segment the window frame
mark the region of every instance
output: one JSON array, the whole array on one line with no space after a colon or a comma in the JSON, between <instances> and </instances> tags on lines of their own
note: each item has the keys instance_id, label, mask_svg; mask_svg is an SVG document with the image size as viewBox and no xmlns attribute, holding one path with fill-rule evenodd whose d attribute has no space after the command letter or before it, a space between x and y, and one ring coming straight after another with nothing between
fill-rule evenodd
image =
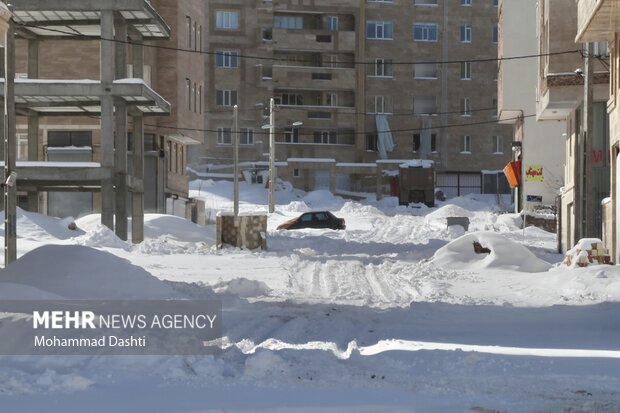
<instances>
[{"instance_id":1,"label":"window frame","mask_svg":"<svg viewBox=\"0 0 620 413\"><path fill-rule=\"evenodd\" d=\"M462 139L461 144L462 144L461 149L461 154L471 154L471 135L462 135Z\"/></svg>"},{"instance_id":2,"label":"window frame","mask_svg":"<svg viewBox=\"0 0 620 413\"><path fill-rule=\"evenodd\" d=\"M240 12L237 10L224 10L215 10L215 20L216 18L215 27L218 30L239 30L240 26ZM230 17L235 16L234 22Z\"/></svg>"},{"instance_id":3,"label":"window frame","mask_svg":"<svg viewBox=\"0 0 620 413\"><path fill-rule=\"evenodd\" d=\"M366 38L372 40L393 40L394 30L394 26L392 21L384 21L372 20L366 22ZM374 31L373 36L370 36L370 29L372 25L374 27ZM379 26L381 29L381 36L377 35L379 34ZM389 31L389 36L385 33ZM385 29L389 27L389 30L387 30Z\"/></svg>"},{"instance_id":4,"label":"window frame","mask_svg":"<svg viewBox=\"0 0 620 413\"><path fill-rule=\"evenodd\" d=\"M413 40L421 42L437 42L439 37L438 28L438 24L430 22L414 22L413 27ZM422 37L417 37L418 32L422 34Z\"/></svg>"},{"instance_id":5,"label":"window frame","mask_svg":"<svg viewBox=\"0 0 620 413\"><path fill-rule=\"evenodd\" d=\"M471 24L467 23L466 24L462 24L460 27L460 42L463 43L472 43L472 28Z\"/></svg>"},{"instance_id":6,"label":"window frame","mask_svg":"<svg viewBox=\"0 0 620 413\"><path fill-rule=\"evenodd\" d=\"M217 130L217 145L225 146L232 145L232 128L228 127L218 127Z\"/></svg>"},{"instance_id":7,"label":"window frame","mask_svg":"<svg viewBox=\"0 0 620 413\"><path fill-rule=\"evenodd\" d=\"M238 50L227 50L222 49L216 50L215 57L216 64L216 68L233 69L239 68L239 54Z\"/></svg>"},{"instance_id":8,"label":"window frame","mask_svg":"<svg viewBox=\"0 0 620 413\"><path fill-rule=\"evenodd\" d=\"M238 103L238 95L237 90L229 89L217 89L216 92L216 106L232 107ZM221 100L220 98L221 95Z\"/></svg>"}]
</instances>

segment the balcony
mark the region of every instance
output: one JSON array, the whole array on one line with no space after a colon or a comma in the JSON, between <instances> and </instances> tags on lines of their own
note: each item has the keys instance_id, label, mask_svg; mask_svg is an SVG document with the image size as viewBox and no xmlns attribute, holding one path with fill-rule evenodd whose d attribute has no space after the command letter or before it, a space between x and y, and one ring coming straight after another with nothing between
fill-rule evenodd
<instances>
[{"instance_id":1,"label":"balcony","mask_svg":"<svg viewBox=\"0 0 620 413\"><path fill-rule=\"evenodd\" d=\"M272 69L272 79L276 88L281 89L327 90L354 90L356 74L355 69L328 68L324 67L278 66L274 65Z\"/></svg>"},{"instance_id":2,"label":"balcony","mask_svg":"<svg viewBox=\"0 0 620 413\"><path fill-rule=\"evenodd\" d=\"M273 46L275 50L297 50L327 52L355 52L356 35L354 31L307 30L285 29L273 29L272 35L273 37Z\"/></svg>"},{"instance_id":3,"label":"balcony","mask_svg":"<svg viewBox=\"0 0 620 413\"><path fill-rule=\"evenodd\" d=\"M337 124L339 129L346 128L355 129L355 108L346 106L307 105L278 105L278 122L284 122L284 124L291 124L298 121L303 122L305 128L335 127Z\"/></svg>"},{"instance_id":4,"label":"balcony","mask_svg":"<svg viewBox=\"0 0 620 413\"><path fill-rule=\"evenodd\" d=\"M606 41L613 37L614 31L620 31L620 16L617 14L620 7L620 0L578 0L578 22L576 42L585 42Z\"/></svg>"}]
</instances>

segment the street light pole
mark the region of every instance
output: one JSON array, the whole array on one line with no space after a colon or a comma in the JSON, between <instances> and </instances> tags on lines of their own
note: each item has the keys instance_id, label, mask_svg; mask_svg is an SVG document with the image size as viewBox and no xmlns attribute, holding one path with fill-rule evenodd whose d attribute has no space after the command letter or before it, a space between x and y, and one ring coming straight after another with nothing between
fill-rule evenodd
<instances>
[{"instance_id":1,"label":"street light pole","mask_svg":"<svg viewBox=\"0 0 620 413\"><path fill-rule=\"evenodd\" d=\"M239 139L238 116L238 107L239 106L235 105L233 115L234 113L234 132L233 130L234 137L234 152L233 156L234 160L234 174L233 178L234 190L234 216L237 217L239 213L239 181L238 177L239 173Z\"/></svg>"},{"instance_id":2,"label":"street light pole","mask_svg":"<svg viewBox=\"0 0 620 413\"><path fill-rule=\"evenodd\" d=\"M269 213L273 213L275 209L275 182L276 178L275 167L275 122L274 99L270 98L270 103L269 138L270 143L269 170Z\"/></svg>"}]
</instances>

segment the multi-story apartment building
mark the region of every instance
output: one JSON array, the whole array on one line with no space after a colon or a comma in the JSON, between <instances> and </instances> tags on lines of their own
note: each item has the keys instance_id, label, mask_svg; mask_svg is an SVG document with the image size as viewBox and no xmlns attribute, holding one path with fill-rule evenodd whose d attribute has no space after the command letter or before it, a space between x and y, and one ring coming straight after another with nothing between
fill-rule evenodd
<instances>
[{"instance_id":1,"label":"multi-story apartment building","mask_svg":"<svg viewBox=\"0 0 620 413\"><path fill-rule=\"evenodd\" d=\"M18 4L18 22L41 25L43 29L20 28L16 49L16 70L18 78L38 78L48 80L90 79L97 80L102 78L103 66L113 67L115 81L125 78L142 78L147 88L160 94L169 105L170 113L164 116L147 110L144 115L144 175L143 182L145 211L154 212L172 212L174 205L188 198L188 178L185 169L188 145L199 144L203 141L204 118L202 114L202 97L205 86L205 75L201 50L203 42L204 2L193 0L169 2L161 0L133 0L125 4L112 5L106 0L99 6L56 3L44 6L58 9L46 11L56 22L48 27L43 22L30 20L27 14L20 14ZM29 116L18 117L17 133L18 141L18 160L102 162L102 130L99 104L86 105L82 101L82 108L73 112L59 109L41 111L38 116L36 131L38 144L36 150L28 146ZM90 188L91 192L39 192L38 202L22 200L22 207L56 216L77 216L94 211L101 211L101 196L98 188ZM111 8L116 14L115 40L99 40L101 13ZM149 33L148 26L142 34L135 31L141 19L128 12L139 6L146 10L141 18L155 30L162 30L165 35L159 36ZM115 60L122 59L126 64L114 65L114 61L101 61L101 44L111 44L115 51ZM132 114L128 113L128 171L132 170L133 128ZM142 44L143 64L139 69L133 67L135 46ZM127 22L127 33L123 36L118 33L121 14ZM80 22L80 30L72 29L73 20ZM67 16L64 25L59 16Z\"/></svg>"},{"instance_id":2,"label":"multi-story apartment building","mask_svg":"<svg viewBox=\"0 0 620 413\"><path fill-rule=\"evenodd\" d=\"M618 176L620 169L620 105L618 105L618 90L620 83L620 30L617 23L620 18L620 12L617 1L599 0L577 0L577 34L575 40L579 42L592 42L596 45L605 42L609 44L609 98L606 109L609 115L609 153L611 158L610 167L610 184L611 203L607 205L608 209L605 218L603 235L607 245L611 250L611 254L615 263L620 262L620 249L618 245L620 238L618 231L620 227L620 208L618 199L620 180Z\"/></svg>"},{"instance_id":3,"label":"multi-story apartment building","mask_svg":"<svg viewBox=\"0 0 620 413\"><path fill-rule=\"evenodd\" d=\"M537 119L549 121L566 120L565 149L566 153L564 186L561 191L561 246L564 251L572 247L582 237L601 237L602 227L602 212L601 201L609 195L609 161L608 150L609 144L608 121L606 106L609 94L609 73L605 63L606 44L599 44L592 48L592 68L591 82L583 82L588 76L586 61L581 52L582 45L575 40L577 33L577 3L573 1L555 0L538 0L538 24L539 58L537 95ZM584 101L590 101L585 92L585 86L592 87L591 103L584 105ZM584 111L591 115L591 130L587 130L589 122L585 122ZM586 135L592 139L587 143Z\"/></svg>"},{"instance_id":4,"label":"multi-story apartment building","mask_svg":"<svg viewBox=\"0 0 620 413\"><path fill-rule=\"evenodd\" d=\"M268 147L267 122L269 99L274 97L276 104L276 157L279 164L278 174L304 189L336 186L340 189L358 190L375 183L374 174L391 163L397 167L399 160L421 158L434 160L438 172L438 184L449 196L482 191L496 193L499 187L504 191L503 175L497 173L511 158L511 126L497 124L497 0L418 0L368 1L352 0L300 2L295 1L229 0L207 2L206 51L207 88L205 114L208 131L199 157L207 164L230 164L232 160L232 106L239 105L240 159L247 162L264 162ZM370 182L364 176L374 176Z\"/></svg>"},{"instance_id":5,"label":"multi-story apartment building","mask_svg":"<svg viewBox=\"0 0 620 413\"><path fill-rule=\"evenodd\" d=\"M536 58L513 60L500 60L498 87L498 110L500 121L507 118L506 122L514 125L513 144L514 159L521 161L521 181L515 193L515 204L518 210L531 210L539 206L555 206L560 188L564 186L564 173L565 151L564 135L566 131L565 121L543 122L536 121L536 88L538 80L538 62ZM500 29L499 58L515 56L533 56L537 54L536 20L537 0L499 0L499 25Z\"/></svg>"}]
</instances>

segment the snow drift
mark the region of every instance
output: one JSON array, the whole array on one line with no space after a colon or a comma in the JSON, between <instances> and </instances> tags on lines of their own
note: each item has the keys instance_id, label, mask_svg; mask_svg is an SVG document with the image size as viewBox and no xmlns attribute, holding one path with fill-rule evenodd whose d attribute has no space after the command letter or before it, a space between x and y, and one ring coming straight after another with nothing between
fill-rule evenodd
<instances>
[{"instance_id":1,"label":"snow drift","mask_svg":"<svg viewBox=\"0 0 620 413\"><path fill-rule=\"evenodd\" d=\"M524 246L514 242L497 233L487 232L474 232L462 236L436 251L431 261L441 267L455 269L477 270L493 268L526 272L542 272L547 271L551 268L550 264L538 258ZM474 248L475 242L490 250L490 253L475 253Z\"/></svg>"},{"instance_id":2,"label":"snow drift","mask_svg":"<svg viewBox=\"0 0 620 413\"><path fill-rule=\"evenodd\" d=\"M151 299L175 298L179 296L173 289L140 267L133 265L129 261L106 252L83 246L46 245L29 252L0 272L0 290L4 289L5 283L24 285L23 292L27 292L30 288L72 299L132 299L136 298ZM34 294L34 299L42 298L40 294ZM13 284L12 289L17 289Z\"/></svg>"}]
</instances>

